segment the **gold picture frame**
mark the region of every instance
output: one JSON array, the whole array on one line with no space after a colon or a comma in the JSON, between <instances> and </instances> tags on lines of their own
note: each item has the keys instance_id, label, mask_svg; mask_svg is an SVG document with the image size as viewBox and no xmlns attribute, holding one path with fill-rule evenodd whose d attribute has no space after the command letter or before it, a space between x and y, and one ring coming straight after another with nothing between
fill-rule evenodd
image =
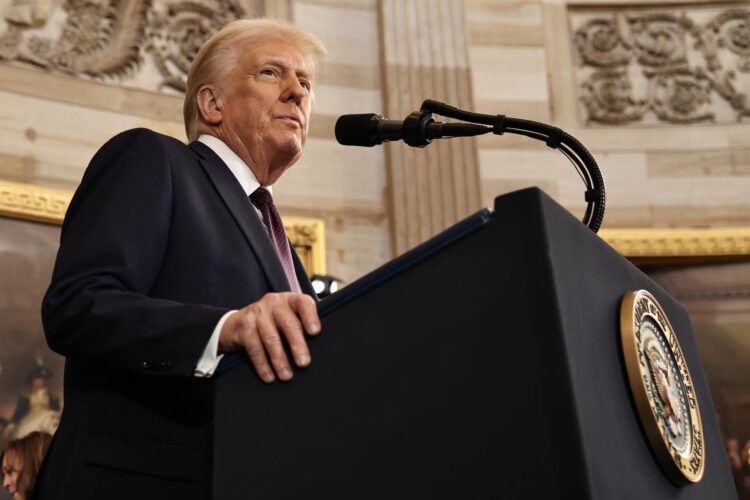
<instances>
[{"instance_id":1,"label":"gold picture frame","mask_svg":"<svg viewBox=\"0 0 750 500\"><path fill-rule=\"evenodd\" d=\"M637 228L631 229L602 229L598 235L621 254L639 266L750 261L750 226L729 228L682 229ZM0 216L9 217L60 225L72 197L72 192L27 184L0 180ZM324 220L315 218L285 217L285 227L292 242L309 274L326 274Z\"/></svg>"},{"instance_id":2,"label":"gold picture frame","mask_svg":"<svg viewBox=\"0 0 750 500\"><path fill-rule=\"evenodd\" d=\"M750 227L735 227L733 228L670 229L649 228L645 229L601 229L599 234L608 244L639 267L692 264L712 264L717 263L750 261Z\"/></svg>"},{"instance_id":3,"label":"gold picture frame","mask_svg":"<svg viewBox=\"0 0 750 500\"><path fill-rule=\"evenodd\" d=\"M62 224L65 213L73 195L71 191L49 188L28 184L0 180L0 216L58 225ZM284 222L286 231L302 262L309 275L317 274L326 275L325 244L325 228L323 219L296 217L285 217Z\"/></svg>"},{"instance_id":4,"label":"gold picture frame","mask_svg":"<svg viewBox=\"0 0 750 500\"><path fill-rule=\"evenodd\" d=\"M0 180L0 216L61 225L68 206L72 198L73 193L68 191L37 186L33 185Z\"/></svg>"}]
</instances>

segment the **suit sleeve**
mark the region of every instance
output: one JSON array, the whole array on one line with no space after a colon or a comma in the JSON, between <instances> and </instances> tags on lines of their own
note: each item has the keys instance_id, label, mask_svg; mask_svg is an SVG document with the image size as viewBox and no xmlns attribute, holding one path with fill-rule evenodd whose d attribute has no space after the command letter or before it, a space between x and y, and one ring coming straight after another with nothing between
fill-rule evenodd
<instances>
[{"instance_id":1,"label":"suit sleeve","mask_svg":"<svg viewBox=\"0 0 750 500\"><path fill-rule=\"evenodd\" d=\"M191 376L215 326L228 309L170 301L149 296L162 264L168 243L172 210L172 171L165 137L144 129L136 129L119 135L107 143L93 158L71 203L62 230L60 246L51 283L42 305L42 318L48 343L52 349L70 359L94 362L125 372Z\"/></svg>"}]
</instances>

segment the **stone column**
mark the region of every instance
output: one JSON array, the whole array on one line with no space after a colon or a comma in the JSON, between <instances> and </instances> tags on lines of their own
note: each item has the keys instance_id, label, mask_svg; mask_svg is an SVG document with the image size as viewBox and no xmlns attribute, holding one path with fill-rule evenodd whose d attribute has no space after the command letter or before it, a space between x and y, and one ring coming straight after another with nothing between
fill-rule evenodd
<instances>
[{"instance_id":1,"label":"stone column","mask_svg":"<svg viewBox=\"0 0 750 500\"><path fill-rule=\"evenodd\" d=\"M473 109L467 38L462 2L458 0L380 0L379 7L385 112L387 118L400 120L419 108L424 99L431 98L465 109ZM425 149L411 148L400 142L386 145L386 157L388 173L388 192L394 254L401 254L478 209L480 205L480 191L476 140L471 138L436 141Z\"/></svg>"}]
</instances>

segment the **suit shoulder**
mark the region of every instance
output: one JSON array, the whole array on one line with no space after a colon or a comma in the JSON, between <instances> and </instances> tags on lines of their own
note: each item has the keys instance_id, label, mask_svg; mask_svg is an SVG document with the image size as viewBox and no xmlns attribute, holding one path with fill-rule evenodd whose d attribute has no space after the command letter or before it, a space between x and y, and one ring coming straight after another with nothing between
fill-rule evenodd
<instances>
[{"instance_id":1,"label":"suit shoulder","mask_svg":"<svg viewBox=\"0 0 750 500\"><path fill-rule=\"evenodd\" d=\"M172 184L172 159L177 148L189 149L177 139L143 128L136 128L119 133L104 144L96 153L89 163L68 209L65 220L67 221L87 203L92 203L98 207L121 197L131 200L143 200L146 196L160 197L166 199ZM64 223L63 230L67 227Z\"/></svg>"},{"instance_id":2,"label":"suit shoulder","mask_svg":"<svg viewBox=\"0 0 750 500\"><path fill-rule=\"evenodd\" d=\"M101 149L105 149L107 146L120 144L125 146L129 145L138 144L145 146L162 147L170 149L173 148L188 148L185 144L176 138L145 128L134 128L120 133L116 135L105 144Z\"/></svg>"},{"instance_id":3,"label":"suit shoulder","mask_svg":"<svg viewBox=\"0 0 750 500\"><path fill-rule=\"evenodd\" d=\"M119 133L106 142L94 155L86 171L108 170L118 165L131 171L144 170L150 170L167 167L174 156L189 151L189 147L177 139L145 128L135 128Z\"/></svg>"},{"instance_id":4,"label":"suit shoulder","mask_svg":"<svg viewBox=\"0 0 750 500\"><path fill-rule=\"evenodd\" d=\"M91 186L98 186L105 178L121 182L124 176L138 178L145 182L168 179L170 175L170 158L180 149L188 149L186 145L176 139L145 128L136 128L119 133L102 145L92 158L83 175L78 192Z\"/></svg>"}]
</instances>

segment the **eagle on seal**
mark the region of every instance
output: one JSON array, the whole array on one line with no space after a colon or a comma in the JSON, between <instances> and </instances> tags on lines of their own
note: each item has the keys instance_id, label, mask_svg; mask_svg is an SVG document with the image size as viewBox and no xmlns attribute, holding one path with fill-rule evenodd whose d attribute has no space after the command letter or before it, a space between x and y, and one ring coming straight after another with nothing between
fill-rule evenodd
<instances>
[{"instance_id":1,"label":"eagle on seal","mask_svg":"<svg viewBox=\"0 0 750 500\"><path fill-rule=\"evenodd\" d=\"M682 435L682 430L680 425L679 398L679 393L676 382L663 356L656 348L652 346L646 351L646 357L649 370L662 406L662 415L667 423L671 433L674 437Z\"/></svg>"}]
</instances>

